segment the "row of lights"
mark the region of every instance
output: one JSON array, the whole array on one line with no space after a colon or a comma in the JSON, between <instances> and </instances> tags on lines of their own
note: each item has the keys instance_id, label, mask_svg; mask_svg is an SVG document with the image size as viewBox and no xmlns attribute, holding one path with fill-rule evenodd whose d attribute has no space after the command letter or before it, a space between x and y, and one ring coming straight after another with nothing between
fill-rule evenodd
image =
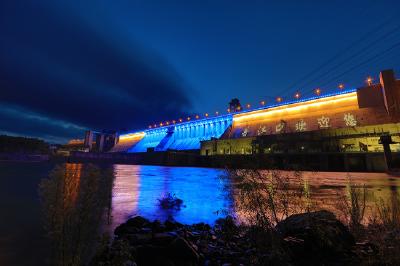
<instances>
[{"instance_id":1,"label":"row of lights","mask_svg":"<svg viewBox=\"0 0 400 266\"><path fill-rule=\"evenodd\" d=\"M173 120L171 122L167 121L164 123L162 122L157 125L158 124L150 125L149 124L149 129L154 128L158 126L167 126L171 124L182 123L183 119L181 118L177 120L179 121ZM369 76L365 81L366 82L368 86L372 86L373 78ZM320 96L322 92L323 91L319 88L318 88L314 90L314 94L318 96ZM301 98L301 96L300 92L296 92L293 97L297 100ZM278 97L275 99L277 103L281 103L284 99L282 97ZM346 87L342 83L338 85L338 89L342 90ZM261 106L265 106L266 102L266 101L262 100L260 103ZM251 104L246 104L246 108L249 109L251 108ZM205 118L209 117L209 113L205 113L204 116ZM237 107L236 111L241 111L242 109L241 107ZM229 107L227 110L228 114L232 111ZM199 119L200 117L199 115L195 115L195 119ZM185 120L189 121L192 120L190 116ZM216 117L217 115L218 117L219 113L217 110L215 113Z\"/></svg>"}]
</instances>

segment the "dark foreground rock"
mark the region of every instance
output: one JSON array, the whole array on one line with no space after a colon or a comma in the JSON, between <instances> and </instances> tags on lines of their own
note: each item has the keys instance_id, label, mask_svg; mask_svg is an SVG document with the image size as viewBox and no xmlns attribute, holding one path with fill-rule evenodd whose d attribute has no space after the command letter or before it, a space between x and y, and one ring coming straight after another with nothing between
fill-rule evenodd
<instances>
[{"instance_id":1,"label":"dark foreground rock","mask_svg":"<svg viewBox=\"0 0 400 266\"><path fill-rule=\"evenodd\" d=\"M346 226L336 219L333 213L326 211L318 211L316 212L306 213L293 215L277 224L276 229L283 239L284 244L289 251L291 256L295 259L296 264L306 265L315 264L313 265L323 264L327 265L336 264L345 264L352 256L351 250L355 243L354 238Z\"/></svg>"},{"instance_id":2,"label":"dark foreground rock","mask_svg":"<svg viewBox=\"0 0 400 266\"><path fill-rule=\"evenodd\" d=\"M117 227L114 232L116 237L111 245L106 245L92 260L92 265L156 266L160 265L175 266L205 265L209 266L270 265L322 265L347 264L348 260L342 259L350 256L350 251L354 243L354 239L345 226L338 221L332 213L323 211L291 216L277 225L276 230L264 231L258 228L237 226L231 217L217 220L214 227L202 223L191 225L184 225L174 221L167 221L163 224L158 221L151 222L140 216L135 217Z\"/></svg>"}]
</instances>

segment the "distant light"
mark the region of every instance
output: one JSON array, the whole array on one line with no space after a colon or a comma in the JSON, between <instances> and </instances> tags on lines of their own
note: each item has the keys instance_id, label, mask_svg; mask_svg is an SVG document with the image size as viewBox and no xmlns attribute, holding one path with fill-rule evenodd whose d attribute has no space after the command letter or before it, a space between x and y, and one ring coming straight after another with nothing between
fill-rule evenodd
<instances>
[{"instance_id":1,"label":"distant light","mask_svg":"<svg viewBox=\"0 0 400 266\"><path fill-rule=\"evenodd\" d=\"M208 117L210 115L207 113L205 113L205 117Z\"/></svg>"},{"instance_id":2,"label":"distant light","mask_svg":"<svg viewBox=\"0 0 400 266\"><path fill-rule=\"evenodd\" d=\"M265 101L264 100L259 103L263 106L265 105Z\"/></svg>"},{"instance_id":3,"label":"distant light","mask_svg":"<svg viewBox=\"0 0 400 266\"><path fill-rule=\"evenodd\" d=\"M282 102L282 97L277 97L276 100L278 103Z\"/></svg>"},{"instance_id":4,"label":"distant light","mask_svg":"<svg viewBox=\"0 0 400 266\"><path fill-rule=\"evenodd\" d=\"M184 120L181 118L180 117L179 122L182 122Z\"/></svg>"},{"instance_id":5,"label":"distant light","mask_svg":"<svg viewBox=\"0 0 400 266\"><path fill-rule=\"evenodd\" d=\"M247 104L246 107L249 108L252 106L249 104Z\"/></svg>"},{"instance_id":6,"label":"distant light","mask_svg":"<svg viewBox=\"0 0 400 266\"><path fill-rule=\"evenodd\" d=\"M343 85L342 83L338 85L338 88L341 90L343 90L345 86L344 87L344 83Z\"/></svg>"},{"instance_id":7,"label":"distant light","mask_svg":"<svg viewBox=\"0 0 400 266\"><path fill-rule=\"evenodd\" d=\"M199 115L196 115L195 118L198 119L199 119Z\"/></svg>"},{"instance_id":8,"label":"distant light","mask_svg":"<svg viewBox=\"0 0 400 266\"><path fill-rule=\"evenodd\" d=\"M153 127L150 125L147 127L150 129Z\"/></svg>"},{"instance_id":9,"label":"distant light","mask_svg":"<svg viewBox=\"0 0 400 266\"><path fill-rule=\"evenodd\" d=\"M241 107L239 106L236 108L239 112L241 109Z\"/></svg>"},{"instance_id":10,"label":"distant light","mask_svg":"<svg viewBox=\"0 0 400 266\"><path fill-rule=\"evenodd\" d=\"M217 111L214 113L217 115L219 115L219 112Z\"/></svg>"},{"instance_id":11,"label":"distant light","mask_svg":"<svg viewBox=\"0 0 400 266\"><path fill-rule=\"evenodd\" d=\"M190 121L192 119L189 117L187 117L187 120Z\"/></svg>"},{"instance_id":12,"label":"distant light","mask_svg":"<svg viewBox=\"0 0 400 266\"><path fill-rule=\"evenodd\" d=\"M369 76L368 78L367 76L366 83L369 85L367 86L371 86L373 81L373 78Z\"/></svg>"},{"instance_id":13,"label":"distant light","mask_svg":"<svg viewBox=\"0 0 400 266\"><path fill-rule=\"evenodd\" d=\"M172 120L172 123L175 124L177 122L174 120Z\"/></svg>"},{"instance_id":14,"label":"distant light","mask_svg":"<svg viewBox=\"0 0 400 266\"><path fill-rule=\"evenodd\" d=\"M300 97L300 93L298 92L296 93L295 93L294 97L297 99L301 98Z\"/></svg>"},{"instance_id":15,"label":"distant light","mask_svg":"<svg viewBox=\"0 0 400 266\"><path fill-rule=\"evenodd\" d=\"M166 125L169 125L169 122L167 120Z\"/></svg>"},{"instance_id":16,"label":"distant light","mask_svg":"<svg viewBox=\"0 0 400 266\"><path fill-rule=\"evenodd\" d=\"M227 111L229 114L231 112L230 108L228 108Z\"/></svg>"},{"instance_id":17,"label":"distant light","mask_svg":"<svg viewBox=\"0 0 400 266\"><path fill-rule=\"evenodd\" d=\"M157 127L157 124L154 124L154 128Z\"/></svg>"},{"instance_id":18,"label":"distant light","mask_svg":"<svg viewBox=\"0 0 400 266\"><path fill-rule=\"evenodd\" d=\"M321 94L321 90L322 89L318 88L316 89L315 89L314 93L319 96Z\"/></svg>"},{"instance_id":19,"label":"distant light","mask_svg":"<svg viewBox=\"0 0 400 266\"><path fill-rule=\"evenodd\" d=\"M161 121L160 126L163 126L163 123Z\"/></svg>"}]
</instances>

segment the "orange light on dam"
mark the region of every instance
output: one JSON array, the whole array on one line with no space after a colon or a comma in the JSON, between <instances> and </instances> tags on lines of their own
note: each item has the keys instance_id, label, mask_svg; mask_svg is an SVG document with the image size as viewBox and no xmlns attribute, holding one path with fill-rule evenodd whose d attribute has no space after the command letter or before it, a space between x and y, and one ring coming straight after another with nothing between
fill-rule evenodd
<instances>
[{"instance_id":1,"label":"orange light on dam","mask_svg":"<svg viewBox=\"0 0 400 266\"><path fill-rule=\"evenodd\" d=\"M358 108L357 92L352 92L344 94L338 95L312 100L306 102L294 103L271 108L233 115L233 123L245 123L263 121L267 121L279 119L283 119L285 120L298 117L303 118L310 116L322 114L329 114L359 109Z\"/></svg>"},{"instance_id":2,"label":"orange light on dam","mask_svg":"<svg viewBox=\"0 0 400 266\"><path fill-rule=\"evenodd\" d=\"M84 144L84 140L82 139L71 139L68 143L68 145L82 145Z\"/></svg>"},{"instance_id":3,"label":"orange light on dam","mask_svg":"<svg viewBox=\"0 0 400 266\"><path fill-rule=\"evenodd\" d=\"M145 136L145 132L136 132L138 133L133 133L122 135L120 135L119 140L122 141L127 140L131 140L138 139L138 140L144 137Z\"/></svg>"}]
</instances>

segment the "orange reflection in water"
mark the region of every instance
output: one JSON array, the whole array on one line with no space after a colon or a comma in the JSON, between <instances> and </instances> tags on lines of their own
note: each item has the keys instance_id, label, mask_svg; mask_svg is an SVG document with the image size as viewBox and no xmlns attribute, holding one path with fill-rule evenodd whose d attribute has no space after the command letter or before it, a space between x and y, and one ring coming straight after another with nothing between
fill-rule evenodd
<instances>
[{"instance_id":1,"label":"orange reflection in water","mask_svg":"<svg viewBox=\"0 0 400 266\"><path fill-rule=\"evenodd\" d=\"M64 190L64 204L65 208L70 208L74 206L77 200L79 193L80 184L82 172L82 164L76 164L66 163L65 166Z\"/></svg>"},{"instance_id":2,"label":"orange reflection in water","mask_svg":"<svg viewBox=\"0 0 400 266\"><path fill-rule=\"evenodd\" d=\"M288 186L284 189L293 190L300 190L304 196L304 184L307 184L309 195L310 211L321 210L328 210L332 212L345 223L347 215L345 209L345 200L349 201L350 193L349 184L360 192L366 189L364 223L368 223L369 220L374 218L379 220L377 207L380 202L384 202L389 208L396 209L400 203L400 196L399 192L400 186L400 178L384 173L354 173L332 172L301 172L297 176L294 172L282 171L275 171L280 172L280 176L288 177ZM305 209L306 200L302 195L301 199L292 198L292 205L303 205L301 206L290 206L291 210L296 210ZM247 214L238 210L236 214L240 221L245 222L248 218ZM232 194L236 206L240 205L238 194L237 192ZM284 192L278 189L276 192L277 198ZM260 170L268 178L268 170ZM278 213L279 218L283 218L283 213ZM281 207L278 201L278 208Z\"/></svg>"}]
</instances>

